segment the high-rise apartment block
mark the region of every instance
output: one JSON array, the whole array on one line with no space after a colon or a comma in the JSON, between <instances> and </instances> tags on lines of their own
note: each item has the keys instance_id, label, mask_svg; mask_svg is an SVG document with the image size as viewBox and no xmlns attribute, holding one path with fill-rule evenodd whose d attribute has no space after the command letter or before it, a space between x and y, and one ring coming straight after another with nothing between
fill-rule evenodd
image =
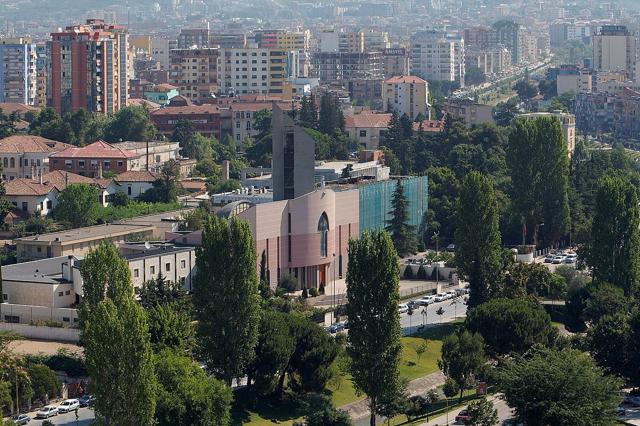
<instances>
[{"instance_id":1,"label":"high-rise apartment block","mask_svg":"<svg viewBox=\"0 0 640 426\"><path fill-rule=\"evenodd\" d=\"M603 26L599 33L593 36L593 66L596 71L613 72L617 72L621 71L626 73L629 79L635 78L635 72L637 60L637 42L634 34L629 31L626 26L620 25L612 25L610 26Z\"/></svg>"},{"instance_id":2,"label":"high-rise apartment block","mask_svg":"<svg viewBox=\"0 0 640 426\"><path fill-rule=\"evenodd\" d=\"M421 31L413 35L411 39L411 73L428 80L453 81L459 82L461 87L464 87L465 65L465 48L464 39L460 36L437 31Z\"/></svg>"},{"instance_id":3,"label":"high-rise apartment block","mask_svg":"<svg viewBox=\"0 0 640 426\"><path fill-rule=\"evenodd\" d=\"M320 51L334 53L332 52L351 53L360 53L365 51L365 42L364 33L361 31L349 31L342 29L340 30L330 30L322 31L319 36L320 42Z\"/></svg>"},{"instance_id":4,"label":"high-rise apartment block","mask_svg":"<svg viewBox=\"0 0 640 426\"><path fill-rule=\"evenodd\" d=\"M195 102L200 102L206 99L211 99L218 91L218 66L219 50L216 48L189 48L187 49L174 49L170 51L170 59L169 84L178 87L181 95Z\"/></svg>"},{"instance_id":5,"label":"high-rise apartment block","mask_svg":"<svg viewBox=\"0 0 640 426\"><path fill-rule=\"evenodd\" d=\"M210 37L208 29L182 29L178 37L178 49L185 49L194 47L199 48L205 48L209 47L209 37Z\"/></svg>"},{"instance_id":6,"label":"high-rise apartment block","mask_svg":"<svg viewBox=\"0 0 640 426\"><path fill-rule=\"evenodd\" d=\"M511 21L499 21L494 23L491 29L490 38L490 45L496 47L500 46L505 47L511 52L512 60L513 65L522 62L522 51L521 44L522 40L521 35L521 28L519 24Z\"/></svg>"},{"instance_id":7,"label":"high-rise apartment block","mask_svg":"<svg viewBox=\"0 0 640 426\"><path fill-rule=\"evenodd\" d=\"M321 82L328 82L327 83L360 79L381 79L383 75L382 66L382 52L349 53L343 52L319 52L313 55L312 62L314 77L319 78Z\"/></svg>"},{"instance_id":8,"label":"high-rise apartment block","mask_svg":"<svg viewBox=\"0 0 640 426\"><path fill-rule=\"evenodd\" d=\"M259 94L281 96L284 92L284 88L287 78L296 74L295 68L296 60L296 52L282 49L256 48L233 48L231 49L220 49L218 64L218 79L219 89L221 93L238 95L245 94Z\"/></svg>"},{"instance_id":9,"label":"high-rise apartment block","mask_svg":"<svg viewBox=\"0 0 640 426\"><path fill-rule=\"evenodd\" d=\"M128 54L128 32L123 26L107 24L101 20L87 20L86 24L67 27L64 31L52 33L52 39L49 43L50 61L50 74L48 90L49 103L60 113L84 109L94 112L106 113L116 112L127 104L129 79Z\"/></svg>"},{"instance_id":10,"label":"high-rise apartment block","mask_svg":"<svg viewBox=\"0 0 640 426\"><path fill-rule=\"evenodd\" d=\"M4 39L0 40L0 102L17 103L32 105L36 104L37 90L37 77L36 62L37 58L36 45L28 38L17 38L15 39Z\"/></svg>"},{"instance_id":11,"label":"high-rise apartment block","mask_svg":"<svg viewBox=\"0 0 640 426\"><path fill-rule=\"evenodd\" d=\"M408 75L410 70L409 57L405 48L388 48L383 50L382 55L382 65L384 77L389 78L400 75Z\"/></svg>"},{"instance_id":12,"label":"high-rise apartment block","mask_svg":"<svg viewBox=\"0 0 640 426\"><path fill-rule=\"evenodd\" d=\"M424 80L416 76L395 76L385 81L382 89L383 106L392 108L400 115L406 114L413 121L420 115L425 119L430 119L430 112L428 102L428 83Z\"/></svg>"},{"instance_id":13,"label":"high-rise apartment block","mask_svg":"<svg viewBox=\"0 0 640 426\"><path fill-rule=\"evenodd\" d=\"M387 32L381 31L372 30L368 30L363 32L364 42L364 51L383 51L391 47L389 40L389 36Z\"/></svg>"}]
</instances>

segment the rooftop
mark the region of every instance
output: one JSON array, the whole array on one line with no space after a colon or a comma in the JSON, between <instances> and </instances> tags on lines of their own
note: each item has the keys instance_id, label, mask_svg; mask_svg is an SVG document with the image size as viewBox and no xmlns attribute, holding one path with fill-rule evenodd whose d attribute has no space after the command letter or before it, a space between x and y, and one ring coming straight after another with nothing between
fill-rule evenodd
<instances>
[{"instance_id":1,"label":"rooftop","mask_svg":"<svg viewBox=\"0 0 640 426\"><path fill-rule=\"evenodd\" d=\"M395 76L386 80L385 83L390 84L419 84L426 83L426 81L419 77L415 76Z\"/></svg>"},{"instance_id":2,"label":"rooftop","mask_svg":"<svg viewBox=\"0 0 640 426\"><path fill-rule=\"evenodd\" d=\"M64 150L51 155L52 158L118 158L116 159L125 158L136 158L140 155L117 147L101 140L97 141L84 147L70 147Z\"/></svg>"},{"instance_id":3,"label":"rooftop","mask_svg":"<svg viewBox=\"0 0 640 426\"><path fill-rule=\"evenodd\" d=\"M19 238L13 241L27 244L34 243L53 243L62 245L75 243L80 241L101 239L116 235L125 235L140 232L144 232L153 231L154 227L149 224L120 223L116 224L105 224L73 229L51 233Z\"/></svg>"},{"instance_id":4,"label":"rooftop","mask_svg":"<svg viewBox=\"0 0 640 426\"><path fill-rule=\"evenodd\" d=\"M168 106L151 112L151 116L175 115L198 114L215 114L219 113L219 107L215 105L211 104L205 104L201 105L172 106Z\"/></svg>"},{"instance_id":5,"label":"rooftop","mask_svg":"<svg viewBox=\"0 0 640 426\"><path fill-rule=\"evenodd\" d=\"M21 178L8 181L5 185L6 195L13 196L38 196L48 194L51 190L55 189L62 192L68 184L84 184L95 185L104 189L112 182L110 179L95 179L64 171L57 170L46 173L42 175L42 184L38 178Z\"/></svg>"},{"instance_id":6,"label":"rooftop","mask_svg":"<svg viewBox=\"0 0 640 426\"><path fill-rule=\"evenodd\" d=\"M17 103L0 103L0 109L5 115L9 115L15 113L22 116L28 112L35 112L39 111L39 108L33 106Z\"/></svg>"},{"instance_id":7,"label":"rooftop","mask_svg":"<svg viewBox=\"0 0 640 426\"><path fill-rule=\"evenodd\" d=\"M387 113L380 113L362 112L362 113L351 115L345 115L345 128L387 128L393 114Z\"/></svg>"},{"instance_id":8,"label":"rooftop","mask_svg":"<svg viewBox=\"0 0 640 426\"><path fill-rule=\"evenodd\" d=\"M3 280L12 281L32 282L46 284L57 284L67 281L62 278L62 264L68 262L68 256L57 257L2 266L2 272Z\"/></svg>"},{"instance_id":9,"label":"rooftop","mask_svg":"<svg viewBox=\"0 0 640 426\"><path fill-rule=\"evenodd\" d=\"M71 145L37 136L29 135L14 135L0 140L0 153L55 153L71 147Z\"/></svg>"},{"instance_id":10,"label":"rooftop","mask_svg":"<svg viewBox=\"0 0 640 426\"><path fill-rule=\"evenodd\" d=\"M121 173L115 176L114 180L118 182L155 182L157 178L157 174L144 170L140 171L129 171Z\"/></svg>"}]
</instances>

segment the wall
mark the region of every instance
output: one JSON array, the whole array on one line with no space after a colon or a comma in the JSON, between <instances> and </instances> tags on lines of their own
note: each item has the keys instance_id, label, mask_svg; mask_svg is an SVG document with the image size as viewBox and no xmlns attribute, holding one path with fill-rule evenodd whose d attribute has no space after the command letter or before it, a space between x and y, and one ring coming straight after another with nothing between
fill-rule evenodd
<instances>
[{"instance_id":1,"label":"wall","mask_svg":"<svg viewBox=\"0 0 640 426\"><path fill-rule=\"evenodd\" d=\"M75 295L73 289L73 285L69 283L53 284L49 283L27 282L29 278L25 276L25 281L15 281L3 280L3 294L8 295L7 303L29 305L36 305L51 308L51 307L58 308L68 307L75 302Z\"/></svg>"},{"instance_id":2,"label":"wall","mask_svg":"<svg viewBox=\"0 0 640 426\"><path fill-rule=\"evenodd\" d=\"M0 322L0 331L11 332L29 339L62 342L79 343L80 331L81 330L73 328L64 328L41 326L33 326L25 324L20 324L4 323Z\"/></svg>"},{"instance_id":3,"label":"wall","mask_svg":"<svg viewBox=\"0 0 640 426\"><path fill-rule=\"evenodd\" d=\"M174 282L179 282L184 278L184 288L190 292L192 288L192 279L195 272L195 263L196 259L194 250L187 252L179 252L153 257L144 258L133 260L129 262L129 267L131 271L132 283L135 289L142 287L143 283L156 278L159 272L168 280ZM170 271L165 270L167 262L170 266ZM150 271L153 266L154 272Z\"/></svg>"},{"instance_id":4,"label":"wall","mask_svg":"<svg viewBox=\"0 0 640 426\"><path fill-rule=\"evenodd\" d=\"M27 210L30 214L35 215L39 214L44 215L50 214L57 204L57 196L58 192L56 189L52 189L47 195L41 196L15 196L7 195L6 198L9 202L13 203L18 209L22 210L22 203L27 202ZM47 208L47 202L51 200L51 210ZM42 209L40 211L40 205L42 205Z\"/></svg>"}]
</instances>

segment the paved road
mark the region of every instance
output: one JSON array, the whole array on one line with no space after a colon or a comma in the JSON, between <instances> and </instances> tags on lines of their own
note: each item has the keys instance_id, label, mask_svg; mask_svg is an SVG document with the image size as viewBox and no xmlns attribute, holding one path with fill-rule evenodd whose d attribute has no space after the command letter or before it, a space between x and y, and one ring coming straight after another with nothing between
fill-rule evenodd
<instances>
[{"instance_id":1,"label":"paved road","mask_svg":"<svg viewBox=\"0 0 640 426\"><path fill-rule=\"evenodd\" d=\"M440 416L422 424L419 426L432 426L455 425L465 424L462 422L455 422L455 417L460 411L467 407L462 407L451 411L448 415ZM495 396L488 399L494 403L494 407L498 410L498 416L499 420L497 424L500 425L504 421L512 417L512 409L501 399Z\"/></svg>"},{"instance_id":2,"label":"paved road","mask_svg":"<svg viewBox=\"0 0 640 426\"><path fill-rule=\"evenodd\" d=\"M80 408L78 411L78 420L76 420L76 413L71 413L60 414L49 419L55 426L89 426L93 421L95 417L93 409L85 408ZM33 419L27 424L30 426L40 426L44 420L35 419L36 412L26 413Z\"/></svg>"},{"instance_id":3,"label":"paved road","mask_svg":"<svg viewBox=\"0 0 640 426\"><path fill-rule=\"evenodd\" d=\"M405 313L400 315L401 326L403 329L403 335L409 335L418 331L419 327L426 322L427 327L443 323L451 322L459 318L463 318L466 314L467 305L464 302L464 297L456 297L458 298L448 300L441 302L437 302L426 307L420 307L416 309L411 317ZM441 315L436 314L440 307L445 312ZM426 315L422 313L425 311Z\"/></svg>"}]
</instances>

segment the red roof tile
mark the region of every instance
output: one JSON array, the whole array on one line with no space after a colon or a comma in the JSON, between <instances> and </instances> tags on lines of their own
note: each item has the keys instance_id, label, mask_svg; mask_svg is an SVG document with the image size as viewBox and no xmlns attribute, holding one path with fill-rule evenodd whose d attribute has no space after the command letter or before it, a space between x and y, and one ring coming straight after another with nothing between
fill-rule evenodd
<instances>
[{"instance_id":1,"label":"red roof tile","mask_svg":"<svg viewBox=\"0 0 640 426\"><path fill-rule=\"evenodd\" d=\"M426 83L426 81L419 77L415 76L395 76L386 80L385 83L390 84L399 84L406 83L413 84Z\"/></svg>"},{"instance_id":2,"label":"red roof tile","mask_svg":"<svg viewBox=\"0 0 640 426\"><path fill-rule=\"evenodd\" d=\"M125 158L136 158L140 156L133 152L118 148L106 142L100 140L84 147L72 147L56 153L50 156L57 158L118 158L116 159Z\"/></svg>"},{"instance_id":3,"label":"red roof tile","mask_svg":"<svg viewBox=\"0 0 640 426\"><path fill-rule=\"evenodd\" d=\"M422 128L424 132L442 132L444 129L444 121L434 120L423 120L422 123ZM420 122L413 122L412 126L414 131L418 131L420 127Z\"/></svg>"},{"instance_id":4,"label":"red roof tile","mask_svg":"<svg viewBox=\"0 0 640 426\"><path fill-rule=\"evenodd\" d=\"M387 128L393 114L387 113L381 113L361 112L363 113L352 115L345 115L345 128Z\"/></svg>"},{"instance_id":5,"label":"red roof tile","mask_svg":"<svg viewBox=\"0 0 640 426\"><path fill-rule=\"evenodd\" d=\"M204 104L202 105L173 106L168 106L151 112L151 116L170 115L178 115L201 114L219 114L219 109L216 105L208 104Z\"/></svg>"},{"instance_id":6,"label":"red roof tile","mask_svg":"<svg viewBox=\"0 0 640 426\"><path fill-rule=\"evenodd\" d=\"M5 153L23 153L27 152L32 153L40 152L44 153L49 152L54 153L73 147L70 145L38 136L26 135L15 135L0 140L0 152Z\"/></svg>"}]
</instances>

